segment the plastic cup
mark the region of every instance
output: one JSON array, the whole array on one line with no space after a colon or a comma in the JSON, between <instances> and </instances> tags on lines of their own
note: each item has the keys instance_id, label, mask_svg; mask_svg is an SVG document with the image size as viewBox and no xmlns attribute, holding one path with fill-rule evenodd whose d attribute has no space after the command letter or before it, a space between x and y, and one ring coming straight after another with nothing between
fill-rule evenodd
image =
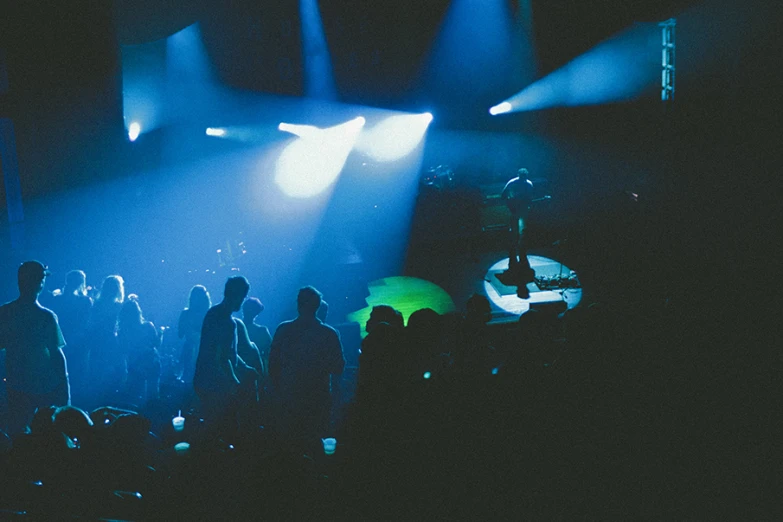
<instances>
[{"instance_id":1,"label":"plastic cup","mask_svg":"<svg viewBox=\"0 0 783 522\"><path fill-rule=\"evenodd\" d=\"M180 415L177 416L172 419L172 424L174 431L179 432L183 431L185 422L185 418Z\"/></svg>"},{"instance_id":2,"label":"plastic cup","mask_svg":"<svg viewBox=\"0 0 783 522\"><path fill-rule=\"evenodd\" d=\"M326 438L322 440L325 455L332 455L335 451L337 442L335 438Z\"/></svg>"}]
</instances>

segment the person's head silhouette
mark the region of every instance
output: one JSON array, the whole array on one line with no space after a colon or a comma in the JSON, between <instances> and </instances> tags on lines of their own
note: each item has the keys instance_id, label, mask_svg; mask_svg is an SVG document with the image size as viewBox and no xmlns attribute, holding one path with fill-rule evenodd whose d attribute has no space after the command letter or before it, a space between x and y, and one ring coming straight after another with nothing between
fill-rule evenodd
<instances>
[{"instance_id":1,"label":"person's head silhouette","mask_svg":"<svg viewBox=\"0 0 783 522\"><path fill-rule=\"evenodd\" d=\"M224 302L229 308L233 312L239 311L249 291L250 285L247 279L242 276L233 276L228 279L225 285L224 294Z\"/></svg>"},{"instance_id":2,"label":"person's head silhouette","mask_svg":"<svg viewBox=\"0 0 783 522\"><path fill-rule=\"evenodd\" d=\"M242 306L243 319L249 322L252 322L256 316L257 316L264 310L264 306L259 299L254 297L250 297L245 300Z\"/></svg>"},{"instance_id":3,"label":"person's head silhouette","mask_svg":"<svg viewBox=\"0 0 783 522\"><path fill-rule=\"evenodd\" d=\"M112 301L120 303L124 302L124 281L122 277L118 275L109 275L103 282L99 297L100 301Z\"/></svg>"},{"instance_id":4,"label":"person's head silhouette","mask_svg":"<svg viewBox=\"0 0 783 522\"><path fill-rule=\"evenodd\" d=\"M307 286L300 289L297 299L297 305L299 316L314 317L321 303L322 295L318 290L311 286Z\"/></svg>"},{"instance_id":5,"label":"person's head silhouette","mask_svg":"<svg viewBox=\"0 0 783 522\"><path fill-rule=\"evenodd\" d=\"M67 273L65 285L63 292L65 294L71 294L86 295L86 274L81 270L72 270Z\"/></svg>"},{"instance_id":6,"label":"person's head silhouette","mask_svg":"<svg viewBox=\"0 0 783 522\"><path fill-rule=\"evenodd\" d=\"M188 308L197 311L204 313L212 306L210 295L206 288L202 285L195 285L190 289L189 297Z\"/></svg>"},{"instance_id":7,"label":"person's head silhouette","mask_svg":"<svg viewBox=\"0 0 783 522\"><path fill-rule=\"evenodd\" d=\"M43 289L46 276L51 274L46 266L37 261L31 260L21 264L17 273L20 296L27 298L37 298Z\"/></svg>"}]
</instances>

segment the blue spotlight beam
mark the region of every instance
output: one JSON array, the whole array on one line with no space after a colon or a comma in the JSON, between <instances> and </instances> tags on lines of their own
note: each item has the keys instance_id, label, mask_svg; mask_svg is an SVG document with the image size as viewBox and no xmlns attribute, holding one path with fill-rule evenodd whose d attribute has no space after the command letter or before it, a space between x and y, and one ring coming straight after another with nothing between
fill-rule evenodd
<instances>
[{"instance_id":1,"label":"blue spotlight beam","mask_svg":"<svg viewBox=\"0 0 783 522\"><path fill-rule=\"evenodd\" d=\"M490 114L495 115L511 112L537 110L555 107L591 105L628 100L639 96L660 82L660 54L659 31L656 23L638 24L606 41L559 69L533 83L518 93L489 109Z\"/></svg>"},{"instance_id":2,"label":"blue spotlight beam","mask_svg":"<svg viewBox=\"0 0 783 522\"><path fill-rule=\"evenodd\" d=\"M317 0L300 0L301 27L304 59L305 85L306 95L310 97L329 100L336 99L336 89L332 69L332 64L320 14Z\"/></svg>"},{"instance_id":3,"label":"blue spotlight beam","mask_svg":"<svg viewBox=\"0 0 783 522\"><path fill-rule=\"evenodd\" d=\"M287 195L294 198L308 198L318 195L334 184L343 168L348 157L365 122L364 117L358 117L345 123L325 129L312 128L285 147L276 163L275 181L279 188ZM282 123L280 129L292 132L298 126Z\"/></svg>"},{"instance_id":4,"label":"blue spotlight beam","mask_svg":"<svg viewBox=\"0 0 783 522\"><path fill-rule=\"evenodd\" d=\"M370 129L363 132L357 143L357 150L377 161L393 161L403 158L412 152L421 142L433 117L431 113L404 115L395 115L385 119Z\"/></svg>"}]
</instances>

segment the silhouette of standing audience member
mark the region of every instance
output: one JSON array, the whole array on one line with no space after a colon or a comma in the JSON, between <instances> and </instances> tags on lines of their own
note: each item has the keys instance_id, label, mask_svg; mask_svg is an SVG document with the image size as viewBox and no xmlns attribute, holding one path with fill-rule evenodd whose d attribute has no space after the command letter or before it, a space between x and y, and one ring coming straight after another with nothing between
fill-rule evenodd
<instances>
[{"instance_id":1,"label":"silhouette of standing audience member","mask_svg":"<svg viewBox=\"0 0 783 522\"><path fill-rule=\"evenodd\" d=\"M212 305L210 296L206 288L201 285L195 285L190 290L188 307L181 312L178 324L178 338L184 339L180 359L182 367L182 372L180 377L184 383L192 384L194 375L197 355L200 342L202 325L205 315Z\"/></svg>"},{"instance_id":2,"label":"silhouette of standing audience member","mask_svg":"<svg viewBox=\"0 0 783 522\"><path fill-rule=\"evenodd\" d=\"M93 391L93 399L102 404L109 400L113 399L117 391L125 385L127 370L125 357L118 348L117 337L118 316L125 298L123 277L116 275L109 275L103 282L100 293L94 304L89 329L89 361L90 385Z\"/></svg>"},{"instance_id":3,"label":"silhouette of standing audience member","mask_svg":"<svg viewBox=\"0 0 783 522\"><path fill-rule=\"evenodd\" d=\"M9 413L9 432L15 435L21 433L31 420L36 410L56 406L70 405L70 392L66 360L62 350L65 342L55 314L38 303L38 298L43 288L46 276L51 274L44 265L37 261L25 261L18 269L19 298L0 307L0 349L6 350L7 390Z\"/></svg>"},{"instance_id":4,"label":"silhouette of standing audience member","mask_svg":"<svg viewBox=\"0 0 783 522\"><path fill-rule=\"evenodd\" d=\"M161 365L158 350L160 343L160 337L154 324L144 319L141 308L136 297L132 294L123 304L118 321L118 344L120 352L126 356L128 373L127 380L127 388L129 397L134 403L140 399L143 403L149 400L158 398L160 381Z\"/></svg>"},{"instance_id":5,"label":"silhouette of standing audience member","mask_svg":"<svg viewBox=\"0 0 783 522\"><path fill-rule=\"evenodd\" d=\"M342 374L345 364L341 341L337 331L321 322L316 315L321 303L322 294L312 286L300 289L297 300L298 318L284 322L278 326L271 345L269 375L277 412L276 424L282 435L294 440L309 442L325 436L329 424L332 402L332 376Z\"/></svg>"},{"instance_id":6,"label":"silhouette of standing audience member","mask_svg":"<svg viewBox=\"0 0 783 522\"><path fill-rule=\"evenodd\" d=\"M229 277L225 285L223 301L209 309L204 319L193 384L201 403L201 412L203 417L210 425L210 430L212 434L231 433L237 429L237 413L239 412L241 384L257 380L259 374L238 355L240 343L250 345L246 329L241 320L232 317L233 313L239 311L250 287L248 280L241 276Z\"/></svg>"},{"instance_id":7,"label":"silhouette of standing audience member","mask_svg":"<svg viewBox=\"0 0 783 522\"><path fill-rule=\"evenodd\" d=\"M52 310L56 313L66 344L64 351L68 364L69 374L75 399L78 400L78 391L82 387L87 375L87 351L86 336L93 304L92 299L87 295L86 282L86 274L80 270L72 270L66 274L65 285L60 294L53 297L52 302Z\"/></svg>"},{"instance_id":8,"label":"silhouette of standing audience member","mask_svg":"<svg viewBox=\"0 0 783 522\"><path fill-rule=\"evenodd\" d=\"M249 338L256 347L262 362L264 375L268 372L269 356L269 351L272 341L272 337L268 328L255 322L256 317L264 310L264 306L259 299L252 297L245 300L242 306L242 319L247 330Z\"/></svg>"}]
</instances>

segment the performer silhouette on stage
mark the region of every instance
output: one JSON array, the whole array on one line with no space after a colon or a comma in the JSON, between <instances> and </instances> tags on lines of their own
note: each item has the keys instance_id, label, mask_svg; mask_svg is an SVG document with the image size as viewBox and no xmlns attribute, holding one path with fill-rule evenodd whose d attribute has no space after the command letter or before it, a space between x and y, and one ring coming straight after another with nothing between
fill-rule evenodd
<instances>
[{"instance_id":1,"label":"performer silhouette on stage","mask_svg":"<svg viewBox=\"0 0 783 522\"><path fill-rule=\"evenodd\" d=\"M518 298L529 298L529 293L526 285L534 280L535 273L528 263L524 232L529 211L533 198L533 183L527 178L528 174L527 169L521 168L518 172L518 176L508 181L505 186L501 195L510 212L509 235L508 245L509 249L509 269L505 272L498 275L498 279L507 286L516 286Z\"/></svg>"}]
</instances>

